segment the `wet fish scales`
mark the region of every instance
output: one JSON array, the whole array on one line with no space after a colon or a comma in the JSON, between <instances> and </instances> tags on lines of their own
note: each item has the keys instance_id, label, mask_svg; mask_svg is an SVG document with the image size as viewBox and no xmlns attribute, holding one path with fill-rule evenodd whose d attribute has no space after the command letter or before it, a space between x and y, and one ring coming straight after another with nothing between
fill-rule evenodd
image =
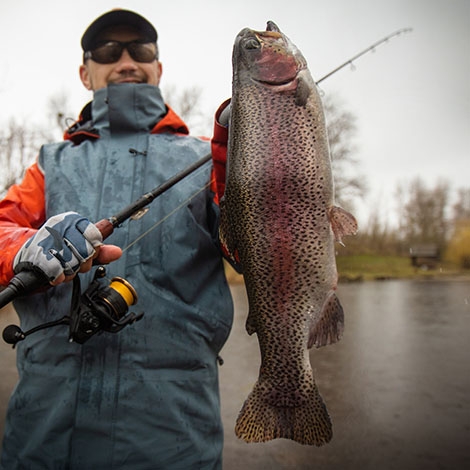
<instances>
[{"instance_id":1,"label":"wet fish scales","mask_svg":"<svg viewBox=\"0 0 470 470\"><path fill-rule=\"evenodd\" d=\"M322 445L332 438L332 426L326 407L316 387L307 349L314 345L318 347L338 341L343 331L343 310L335 294L337 275L334 254L334 241L354 232L358 228L352 215L333 205L333 187L326 130L321 102L303 56L271 21L266 32L253 31L246 28L236 38L233 56L233 86L229 137L227 187L221 206L221 241L242 266L250 308L246 326L249 334L257 333L261 354L260 376L241 410L235 429L237 435L248 442L261 442L277 438L288 438L307 445Z\"/></svg>"}]
</instances>

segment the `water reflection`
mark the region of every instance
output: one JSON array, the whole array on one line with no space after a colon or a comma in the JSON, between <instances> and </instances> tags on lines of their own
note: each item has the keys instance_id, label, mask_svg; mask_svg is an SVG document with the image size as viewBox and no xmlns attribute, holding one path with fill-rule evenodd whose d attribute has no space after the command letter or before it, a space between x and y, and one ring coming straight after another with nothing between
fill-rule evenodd
<instances>
[{"instance_id":1,"label":"water reflection","mask_svg":"<svg viewBox=\"0 0 470 470\"><path fill-rule=\"evenodd\" d=\"M233 427L239 408L257 375L258 355L256 338L247 336L243 326L246 315L246 300L242 286L233 289L237 310L234 331L223 353L226 364L221 370L223 407L226 424L226 470L243 467L247 469L275 468L322 469L388 469L429 468L452 469L470 465L470 351L470 286L468 282L432 281L388 281L340 285L339 296L345 311L346 327L343 339L336 345L311 352L311 360L319 386L333 419L335 436L330 444L319 449L300 446L289 441L280 440L267 444L246 445L233 437Z\"/></svg>"}]
</instances>

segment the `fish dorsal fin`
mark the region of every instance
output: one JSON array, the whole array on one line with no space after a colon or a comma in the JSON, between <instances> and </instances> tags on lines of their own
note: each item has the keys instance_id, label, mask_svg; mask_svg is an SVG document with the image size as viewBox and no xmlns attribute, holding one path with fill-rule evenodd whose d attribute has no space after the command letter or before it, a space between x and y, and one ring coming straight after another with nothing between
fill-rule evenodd
<instances>
[{"instance_id":1,"label":"fish dorsal fin","mask_svg":"<svg viewBox=\"0 0 470 470\"><path fill-rule=\"evenodd\" d=\"M329 211L329 218L332 229L335 237L335 241L342 243L342 237L349 235L355 235L358 229L358 225L356 220L354 216L347 211L337 206L332 206Z\"/></svg>"},{"instance_id":2,"label":"fish dorsal fin","mask_svg":"<svg viewBox=\"0 0 470 470\"><path fill-rule=\"evenodd\" d=\"M318 320L313 323L310 329L308 343L307 345L309 349L314 345L318 348L324 346L335 343L341 339L344 327L344 312L339 300L334 291L330 291L324 303Z\"/></svg>"}]
</instances>

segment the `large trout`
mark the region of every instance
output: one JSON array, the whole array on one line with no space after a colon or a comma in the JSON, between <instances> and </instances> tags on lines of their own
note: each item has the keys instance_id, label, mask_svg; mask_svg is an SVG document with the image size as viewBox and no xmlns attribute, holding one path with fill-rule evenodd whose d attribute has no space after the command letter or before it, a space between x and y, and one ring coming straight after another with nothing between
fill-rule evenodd
<instances>
[{"instance_id":1,"label":"large trout","mask_svg":"<svg viewBox=\"0 0 470 470\"><path fill-rule=\"evenodd\" d=\"M322 445L332 438L332 429L329 415L315 384L308 351L313 345L319 347L338 341L343 331L343 310L336 295L337 279L334 242L357 231L356 221L352 215L334 205L332 177L326 128L321 101L302 54L273 22L268 22L267 31L242 30L236 38L233 53L233 86L229 132L227 181L225 194L221 204L221 225L220 234L223 245L243 270L249 304L249 311L246 327L249 334L257 333L261 354L261 365L258 380L242 408L236 424L236 435L248 442L260 442L278 438L288 438L307 445Z\"/></svg>"}]
</instances>

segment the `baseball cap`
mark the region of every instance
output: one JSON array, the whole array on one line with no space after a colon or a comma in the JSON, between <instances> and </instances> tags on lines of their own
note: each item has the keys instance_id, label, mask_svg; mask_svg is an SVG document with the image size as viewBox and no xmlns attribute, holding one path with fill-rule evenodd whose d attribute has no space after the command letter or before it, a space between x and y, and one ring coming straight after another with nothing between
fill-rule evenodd
<instances>
[{"instance_id":1,"label":"baseball cap","mask_svg":"<svg viewBox=\"0 0 470 470\"><path fill-rule=\"evenodd\" d=\"M81 38L81 44L83 51L88 51L93 48L94 42L98 34L103 30L112 26L122 26L124 25L133 27L143 34L146 39L148 38L149 42L156 42L158 37L157 31L151 23L142 16L130 10L118 9L113 9L99 17L90 24Z\"/></svg>"}]
</instances>

